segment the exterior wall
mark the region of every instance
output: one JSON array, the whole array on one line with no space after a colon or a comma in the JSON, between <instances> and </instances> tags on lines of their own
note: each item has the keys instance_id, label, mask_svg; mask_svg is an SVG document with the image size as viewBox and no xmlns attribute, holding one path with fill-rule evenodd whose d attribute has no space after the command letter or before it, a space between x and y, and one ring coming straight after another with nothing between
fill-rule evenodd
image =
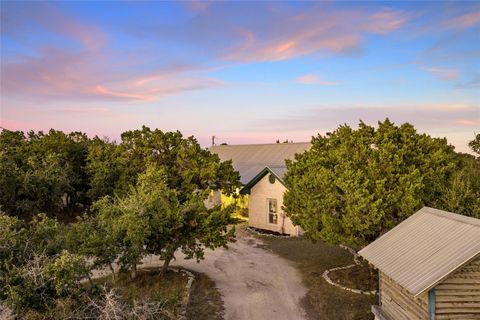
<instances>
[{"instance_id":1,"label":"exterior wall","mask_svg":"<svg viewBox=\"0 0 480 320\"><path fill-rule=\"evenodd\" d=\"M462 267L435 287L436 299L436 319L480 319L480 255L477 258Z\"/></svg>"},{"instance_id":2,"label":"exterior wall","mask_svg":"<svg viewBox=\"0 0 480 320\"><path fill-rule=\"evenodd\" d=\"M428 319L428 292L416 298L410 293L383 273L380 273L380 289L381 309L387 319L403 320L424 319Z\"/></svg>"},{"instance_id":3,"label":"exterior wall","mask_svg":"<svg viewBox=\"0 0 480 320\"><path fill-rule=\"evenodd\" d=\"M273 184L268 181L269 174L267 174L251 188L248 207L249 211L249 226L260 229L268 230L291 235L298 236L299 234L299 228L294 226L290 219L286 217L282 209L283 203L283 194L285 193L286 189L281 182L276 179ZM268 223L268 199L277 199L277 209L278 219L277 224L272 224Z\"/></svg>"}]
</instances>

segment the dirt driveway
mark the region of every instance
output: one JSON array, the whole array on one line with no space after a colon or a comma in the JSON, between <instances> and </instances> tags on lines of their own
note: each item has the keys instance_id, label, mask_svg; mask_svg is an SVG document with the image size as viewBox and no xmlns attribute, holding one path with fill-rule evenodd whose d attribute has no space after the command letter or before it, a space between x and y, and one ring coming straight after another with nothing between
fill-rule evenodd
<instances>
[{"instance_id":1,"label":"dirt driveway","mask_svg":"<svg viewBox=\"0 0 480 320\"><path fill-rule=\"evenodd\" d=\"M305 314L300 305L300 299L306 294L306 290L302 283L300 273L284 259L258 246L263 243L241 228L237 233L237 242L230 245L228 250L220 249L213 251L208 250L205 254L205 260L199 263L195 261L179 258L171 264L204 273L214 280L223 297L226 311L225 320L300 320L305 319Z\"/></svg>"}]
</instances>

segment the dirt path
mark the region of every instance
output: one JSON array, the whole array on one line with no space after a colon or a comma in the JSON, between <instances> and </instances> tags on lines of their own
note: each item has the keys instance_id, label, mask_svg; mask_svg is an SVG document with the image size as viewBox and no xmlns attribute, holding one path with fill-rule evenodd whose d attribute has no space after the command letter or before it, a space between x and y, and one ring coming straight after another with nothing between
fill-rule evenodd
<instances>
[{"instance_id":1,"label":"dirt path","mask_svg":"<svg viewBox=\"0 0 480 320\"><path fill-rule=\"evenodd\" d=\"M195 271L207 274L215 283L221 293L225 308L225 320L299 320L306 319L305 313L300 304L300 299L306 294L307 290L302 284L301 275L288 261L261 247L263 243L242 228L237 231L237 241L229 246L228 250L220 248L213 251L209 250L205 251L205 260L198 263L194 260L186 260L177 254L177 259L170 264L174 266L180 266ZM156 255L144 258L139 268L160 267L162 263ZM93 271L93 278L109 275L110 271L105 269Z\"/></svg>"},{"instance_id":2,"label":"dirt path","mask_svg":"<svg viewBox=\"0 0 480 320\"><path fill-rule=\"evenodd\" d=\"M173 265L181 266L196 271L205 273L216 282L216 286L222 294L226 311L225 320L298 320L305 319L305 314L300 305L300 299L306 294L306 290L301 281L301 277L297 270L282 258L258 246L262 242L241 229L237 235L237 243L231 244L229 250L219 249L205 253L205 260L200 263L194 261L177 258Z\"/></svg>"}]
</instances>

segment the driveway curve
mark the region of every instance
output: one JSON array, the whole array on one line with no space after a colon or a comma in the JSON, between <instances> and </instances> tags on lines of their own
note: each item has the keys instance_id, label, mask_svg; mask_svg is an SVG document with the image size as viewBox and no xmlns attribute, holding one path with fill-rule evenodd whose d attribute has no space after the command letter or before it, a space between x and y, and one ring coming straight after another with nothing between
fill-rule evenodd
<instances>
[{"instance_id":1,"label":"driveway curve","mask_svg":"<svg viewBox=\"0 0 480 320\"><path fill-rule=\"evenodd\" d=\"M188 260L178 257L172 264L206 274L215 281L224 301L226 320L299 320L306 319L305 313L299 303L308 290L303 286L300 273L286 260L263 248L260 240L241 228L237 232L237 241L229 245L229 249L217 249L213 251L209 250L205 251L205 259L199 263L194 260Z\"/></svg>"}]
</instances>

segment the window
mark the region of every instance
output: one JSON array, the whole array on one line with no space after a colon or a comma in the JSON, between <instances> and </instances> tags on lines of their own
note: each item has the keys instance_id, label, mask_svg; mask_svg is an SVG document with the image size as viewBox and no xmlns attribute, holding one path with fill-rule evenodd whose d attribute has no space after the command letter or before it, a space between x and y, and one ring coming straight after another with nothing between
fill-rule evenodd
<instances>
[{"instance_id":1,"label":"window","mask_svg":"<svg viewBox=\"0 0 480 320\"><path fill-rule=\"evenodd\" d=\"M278 218L277 211L277 200L275 199L267 199L268 211L268 223L273 224L277 224L277 216Z\"/></svg>"}]
</instances>

